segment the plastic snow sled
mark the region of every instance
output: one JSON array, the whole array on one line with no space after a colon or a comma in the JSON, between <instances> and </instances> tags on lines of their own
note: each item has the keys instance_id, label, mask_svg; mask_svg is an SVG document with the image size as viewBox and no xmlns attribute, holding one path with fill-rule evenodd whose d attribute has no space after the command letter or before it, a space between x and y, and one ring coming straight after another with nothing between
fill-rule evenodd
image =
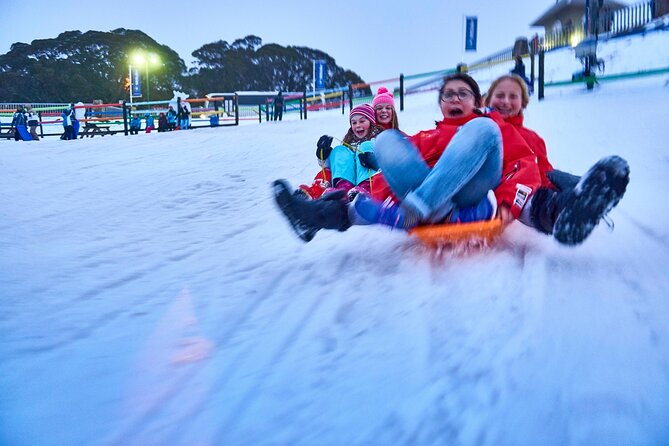
<instances>
[{"instance_id":1,"label":"plastic snow sled","mask_svg":"<svg viewBox=\"0 0 669 446\"><path fill-rule=\"evenodd\" d=\"M496 218L492 220L471 222L467 223L454 223L433 225L419 226L408 231L410 235L416 237L423 243L434 247L465 244L486 244L492 241L503 232L504 226L500 218Z\"/></svg>"}]
</instances>

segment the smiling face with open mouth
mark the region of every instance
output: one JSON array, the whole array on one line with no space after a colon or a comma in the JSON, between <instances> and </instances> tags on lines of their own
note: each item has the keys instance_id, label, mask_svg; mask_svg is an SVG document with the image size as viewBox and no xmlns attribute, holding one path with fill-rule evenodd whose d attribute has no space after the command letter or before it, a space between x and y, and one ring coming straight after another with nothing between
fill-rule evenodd
<instances>
[{"instance_id":1,"label":"smiling face with open mouth","mask_svg":"<svg viewBox=\"0 0 669 446\"><path fill-rule=\"evenodd\" d=\"M382 103L375 106L375 110L377 122L382 125L388 125L392 123L393 117L393 105Z\"/></svg>"},{"instance_id":2,"label":"smiling face with open mouth","mask_svg":"<svg viewBox=\"0 0 669 446\"><path fill-rule=\"evenodd\" d=\"M491 95L490 106L496 110L505 117L511 117L519 115L521 112L523 104L522 97L522 91L520 85L516 82L510 79L504 79L498 83Z\"/></svg>"},{"instance_id":3,"label":"smiling face with open mouth","mask_svg":"<svg viewBox=\"0 0 669 446\"><path fill-rule=\"evenodd\" d=\"M354 114L350 119L351 130L352 130L356 138L361 139L365 137L369 131L371 124L370 120L361 114Z\"/></svg>"},{"instance_id":4,"label":"smiling face with open mouth","mask_svg":"<svg viewBox=\"0 0 669 446\"><path fill-rule=\"evenodd\" d=\"M457 118L467 116L473 112L476 107L475 100L475 96L470 87L466 82L456 79L447 82L442 88L440 95L440 106L443 116L447 118Z\"/></svg>"}]
</instances>

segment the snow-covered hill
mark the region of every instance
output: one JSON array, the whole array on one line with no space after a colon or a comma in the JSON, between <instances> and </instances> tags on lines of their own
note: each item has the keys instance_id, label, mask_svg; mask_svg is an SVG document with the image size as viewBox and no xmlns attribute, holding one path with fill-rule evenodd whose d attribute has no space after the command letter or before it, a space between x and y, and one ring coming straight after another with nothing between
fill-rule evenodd
<instances>
[{"instance_id":1,"label":"snow-covered hill","mask_svg":"<svg viewBox=\"0 0 669 446\"><path fill-rule=\"evenodd\" d=\"M632 173L627 195L611 214L616 230L600 226L583 245L569 249L515 222L494 249L462 256L434 253L403 234L378 227L356 227L344 233L322 232L309 244L300 243L276 210L270 197L270 181L284 176L295 184L309 180L318 169L312 151L320 134L344 135L348 120L338 112L310 113L310 120L126 137L118 136L65 142L53 138L31 143L0 142L0 444L15 445L601 445L623 444L663 445L669 443L669 209L664 193L669 188L668 76L603 84L591 93L570 87L529 106L527 124L545 137L554 166L579 174L604 155L617 154L628 159ZM410 96L399 123L409 133L430 127L438 114L436 92Z\"/></svg>"}]
</instances>

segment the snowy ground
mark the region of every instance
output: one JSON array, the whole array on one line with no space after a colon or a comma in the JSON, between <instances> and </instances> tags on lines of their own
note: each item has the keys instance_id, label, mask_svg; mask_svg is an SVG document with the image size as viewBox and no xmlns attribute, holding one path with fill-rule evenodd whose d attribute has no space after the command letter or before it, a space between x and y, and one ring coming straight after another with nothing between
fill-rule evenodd
<instances>
[{"instance_id":1,"label":"snowy ground","mask_svg":"<svg viewBox=\"0 0 669 446\"><path fill-rule=\"evenodd\" d=\"M343 137L348 122L337 112L310 113L310 120L127 137L117 136L66 142L53 138L31 143L0 142L0 337L0 445L666 445L669 441L669 206L662 192L669 190L668 117L669 89L666 76L607 84L591 94L580 88L547 91L547 101L531 104L526 123L545 137L554 166L580 174L603 155L618 154L629 160L632 173L627 195L612 213L614 232L601 225L582 246L569 249L515 222L495 248L464 256L436 255L401 233L361 226L344 233L321 232L310 244L300 243L272 205L269 184L281 176L296 184L309 180L318 169L312 156L316 139L324 133ZM399 121L408 134L428 127L439 116L435 92L411 96Z\"/></svg>"}]
</instances>

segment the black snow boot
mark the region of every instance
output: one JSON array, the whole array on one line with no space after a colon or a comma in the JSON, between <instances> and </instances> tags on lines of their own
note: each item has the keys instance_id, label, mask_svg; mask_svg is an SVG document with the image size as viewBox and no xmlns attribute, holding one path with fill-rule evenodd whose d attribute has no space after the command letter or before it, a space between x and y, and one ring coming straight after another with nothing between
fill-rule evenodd
<instances>
[{"instance_id":1,"label":"black snow boot","mask_svg":"<svg viewBox=\"0 0 669 446\"><path fill-rule=\"evenodd\" d=\"M575 187L580 180L580 177L563 171L557 170L551 170L546 173L547 177L556 188L561 191L563 190L566 191Z\"/></svg>"},{"instance_id":2,"label":"black snow boot","mask_svg":"<svg viewBox=\"0 0 669 446\"><path fill-rule=\"evenodd\" d=\"M296 197L291 190L290 185L284 180L276 180L273 184L273 193L277 204L297 234L303 241L308 242L313 239L319 229L332 229L340 231L345 231L351 226L347 206L344 200L345 192L328 194L317 200L306 200L300 197Z\"/></svg>"},{"instance_id":3,"label":"black snow boot","mask_svg":"<svg viewBox=\"0 0 669 446\"><path fill-rule=\"evenodd\" d=\"M530 215L533 226L539 231L549 235L553 234L553 229L555 222L565 205L572 197L571 191L557 191L553 189L541 187L535 193L532 197L531 202Z\"/></svg>"},{"instance_id":4,"label":"black snow boot","mask_svg":"<svg viewBox=\"0 0 669 446\"><path fill-rule=\"evenodd\" d=\"M568 245L577 245L587 238L602 217L612 210L618 203L625 193L629 180L630 169L628 163L623 159L617 156L610 156L599 161L583 176L579 182L569 194L562 210L555 221L553 232L554 237L561 243Z\"/></svg>"}]
</instances>

